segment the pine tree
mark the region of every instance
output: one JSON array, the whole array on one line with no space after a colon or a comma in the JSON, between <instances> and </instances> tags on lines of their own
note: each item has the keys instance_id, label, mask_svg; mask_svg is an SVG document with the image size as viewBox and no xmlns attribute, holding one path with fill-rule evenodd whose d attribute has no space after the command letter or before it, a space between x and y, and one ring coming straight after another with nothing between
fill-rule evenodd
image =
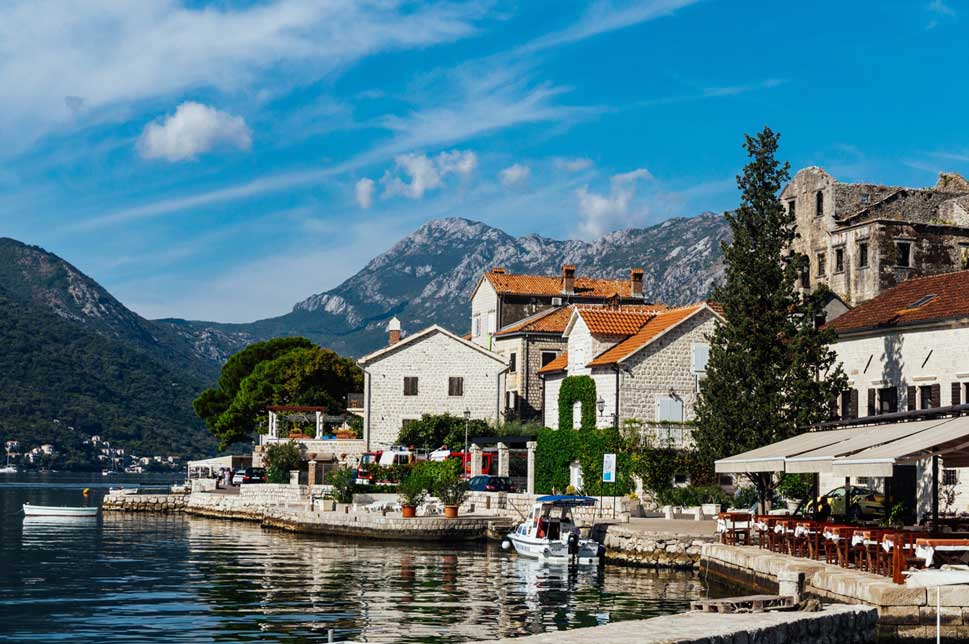
<instances>
[{"instance_id":1,"label":"pine tree","mask_svg":"<svg viewBox=\"0 0 969 644\"><path fill-rule=\"evenodd\" d=\"M831 331L819 328L817 321L823 313L821 292L804 294L796 286L807 259L791 248L796 235L795 219L782 204L778 193L789 178L789 164L775 160L779 136L767 128L755 136L744 136L749 161L737 181L742 194L740 208L726 215L732 234L732 243L724 243L725 279L715 290L713 297L723 308L724 320L714 333L702 396L697 407L697 427L694 434L699 454L706 463L791 437L809 425L830 418L831 402L846 386L846 378L828 345L834 339ZM772 473L750 473L764 508L779 480Z\"/></svg>"}]
</instances>

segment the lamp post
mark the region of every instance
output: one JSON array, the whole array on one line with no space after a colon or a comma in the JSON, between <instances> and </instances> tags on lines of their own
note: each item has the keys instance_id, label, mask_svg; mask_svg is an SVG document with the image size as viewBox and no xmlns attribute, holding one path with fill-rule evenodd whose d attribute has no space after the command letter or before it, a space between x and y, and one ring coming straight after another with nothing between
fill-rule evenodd
<instances>
[{"instance_id":1,"label":"lamp post","mask_svg":"<svg viewBox=\"0 0 969 644\"><path fill-rule=\"evenodd\" d=\"M465 476L468 476L468 469L470 466L470 455L468 441L469 423L471 415L471 411L467 408L463 413L465 420L465 446L464 450L465 458L464 462L468 464L465 467Z\"/></svg>"},{"instance_id":2,"label":"lamp post","mask_svg":"<svg viewBox=\"0 0 969 644\"><path fill-rule=\"evenodd\" d=\"M600 419L603 415L605 405L605 401L601 394L596 403L598 410Z\"/></svg>"}]
</instances>

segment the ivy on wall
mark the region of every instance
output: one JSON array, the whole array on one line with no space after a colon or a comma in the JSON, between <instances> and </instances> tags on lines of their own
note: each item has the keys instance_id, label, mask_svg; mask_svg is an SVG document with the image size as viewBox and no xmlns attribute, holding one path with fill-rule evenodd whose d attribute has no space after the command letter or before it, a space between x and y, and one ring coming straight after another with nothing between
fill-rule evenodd
<instances>
[{"instance_id":1,"label":"ivy on wall","mask_svg":"<svg viewBox=\"0 0 969 644\"><path fill-rule=\"evenodd\" d=\"M591 495L623 495L633 490L635 486L631 477L632 467L630 456L623 448L623 442L618 431L613 428L598 430L593 428L586 431L562 431L542 429L537 435L535 482L537 493L563 492L569 484L569 471L572 461L579 461L582 470L584 485L582 492ZM617 457L616 483L602 483L603 455L607 453L615 453Z\"/></svg>"},{"instance_id":2,"label":"ivy on wall","mask_svg":"<svg viewBox=\"0 0 969 644\"><path fill-rule=\"evenodd\" d=\"M580 430L592 430L596 428L596 388L595 381L589 375L567 376L561 383L558 400L559 416L558 428L567 430L574 428L574 421L573 408L576 401L581 401L581 407Z\"/></svg>"}]
</instances>

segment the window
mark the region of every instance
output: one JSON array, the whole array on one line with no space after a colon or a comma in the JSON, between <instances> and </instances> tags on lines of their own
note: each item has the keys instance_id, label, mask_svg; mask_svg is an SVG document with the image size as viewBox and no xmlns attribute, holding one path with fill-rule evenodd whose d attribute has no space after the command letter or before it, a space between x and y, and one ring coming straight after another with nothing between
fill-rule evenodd
<instances>
[{"instance_id":1,"label":"window","mask_svg":"<svg viewBox=\"0 0 969 644\"><path fill-rule=\"evenodd\" d=\"M448 386L448 396L463 396L463 377L449 377Z\"/></svg>"},{"instance_id":2,"label":"window","mask_svg":"<svg viewBox=\"0 0 969 644\"><path fill-rule=\"evenodd\" d=\"M544 367L556 359L558 353L554 352L550 352L544 351L541 354L541 367Z\"/></svg>"},{"instance_id":3,"label":"window","mask_svg":"<svg viewBox=\"0 0 969 644\"><path fill-rule=\"evenodd\" d=\"M869 264L868 253L868 242L860 242L858 247L859 267L863 268L867 268Z\"/></svg>"},{"instance_id":4,"label":"window","mask_svg":"<svg viewBox=\"0 0 969 644\"><path fill-rule=\"evenodd\" d=\"M705 373L696 373L695 391L697 394L701 394L706 384L707 377Z\"/></svg>"},{"instance_id":5,"label":"window","mask_svg":"<svg viewBox=\"0 0 969 644\"><path fill-rule=\"evenodd\" d=\"M517 367L517 354L512 352L509 356L509 370L508 368L509 373L516 373Z\"/></svg>"},{"instance_id":6,"label":"window","mask_svg":"<svg viewBox=\"0 0 969 644\"><path fill-rule=\"evenodd\" d=\"M889 387L887 388L878 389L878 396L879 404L878 413L883 414L890 413L894 413L898 411L898 395L896 387Z\"/></svg>"},{"instance_id":7,"label":"window","mask_svg":"<svg viewBox=\"0 0 969 644\"><path fill-rule=\"evenodd\" d=\"M937 384L931 385L919 386L918 391L919 409L933 409L941 406L941 386Z\"/></svg>"},{"instance_id":8,"label":"window","mask_svg":"<svg viewBox=\"0 0 969 644\"><path fill-rule=\"evenodd\" d=\"M686 486L688 483L688 475L684 473L678 473L673 475L675 476L673 481L675 486Z\"/></svg>"},{"instance_id":9,"label":"window","mask_svg":"<svg viewBox=\"0 0 969 644\"><path fill-rule=\"evenodd\" d=\"M496 316L495 311L488 311L488 325L487 332L491 334L496 333Z\"/></svg>"},{"instance_id":10,"label":"window","mask_svg":"<svg viewBox=\"0 0 969 644\"><path fill-rule=\"evenodd\" d=\"M706 371L707 366L709 359L709 344L705 343L692 343L692 371L696 373L701 373Z\"/></svg>"},{"instance_id":11,"label":"window","mask_svg":"<svg viewBox=\"0 0 969 644\"><path fill-rule=\"evenodd\" d=\"M404 377L404 396L414 396L418 395L418 377Z\"/></svg>"},{"instance_id":12,"label":"window","mask_svg":"<svg viewBox=\"0 0 969 644\"><path fill-rule=\"evenodd\" d=\"M481 337L481 318L480 314L473 315L473 337Z\"/></svg>"},{"instance_id":13,"label":"window","mask_svg":"<svg viewBox=\"0 0 969 644\"><path fill-rule=\"evenodd\" d=\"M818 253L816 258L817 264L817 269L816 274L819 276L825 276L826 272L826 257L825 253Z\"/></svg>"},{"instance_id":14,"label":"window","mask_svg":"<svg viewBox=\"0 0 969 644\"><path fill-rule=\"evenodd\" d=\"M796 199L792 199L788 201L788 209L789 213L792 218L796 217Z\"/></svg>"},{"instance_id":15,"label":"window","mask_svg":"<svg viewBox=\"0 0 969 644\"><path fill-rule=\"evenodd\" d=\"M958 485L958 470L954 469L944 469L943 472L942 484L948 486Z\"/></svg>"},{"instance_id":16,"label":"window","mask_svg":"<svg viewBox=\"0 0 969 644\"><path fill-rule=\"evenodd\" d=\"M839 248L835 250L835 273L840 273L844 272L844 248Z\"/></svg>"},{"instance_id":17,"label":"window","mask_svg":"<svg viewBox=\"0 0 969 644\"><path fill-rule=\"evenodd\" d=\"M733 476L728 474L719 474L719 485L724 486L734 486L734 481Z\"/></svg>"},{"instance_id":18,"label":"window","mask_svg":"<svg viewBox=\"0 0 969 644\"><path fill-rule=\"evenodd\" d=\"M666 396L657 397L656 406L656 421L669 421L680 422L684 420L683 411L683 401L679 399Z\"/></svg>"},{"instance_id":19,"label":"window","mask_svg":"<svg viewBox=\"0 0 969 644\"><path fill-rule=\"evenodd\" d=\"M410 428L411 426L417 422L417 420L415 419L403 419L401 423L401 426L402 430L406 430Z\"/></svg>"},{"instance_id":20,"label":"window","mask_svg":"<svg viewBox=\"0 0 969 644\"><path fill-rule=\"evenodd\" d=\"M911 242L895 241L896 257L896 267L911 267Z\"/></svg>"},{"instance_id":21,"label":"window","mask_svg":"<svg viewBox=\"0 0 969 644\"><path fill-rule=\"evenodd\" d=\"M856 390L851 389L843 392L840 397L840 408L839 410L841 419L852 419L858 417L858 395Z\"/></svg>"},{"instance_id":22,"label":"window","mask_svg":"<svg viewBox=\"0 0 969 644\"><path fill-rule=\"evenodd\" d=\"M934 299L938 296L935 294L930 294L922 297L917 300L908 306L907 308L912 309L920 308Z\"/></svg>"},{"instance_id":23,"label":"window","mask_svg":"<svg viewBox=\"0 0 969 644\"><path fill-rule=\"evenodd\" d=\"M819 217L823 216L824 212L823 208L823 204L824 200L822 191L818 191L816 194L816 211L815 216Z\"/></svg>"},{"instance_id":24,"label":"window","mask_svg":"<svg viewBox=\"0 0 969 644\"><path fill-rule=\"evenodd\" d=\"M861 193L860 198L860 203L863 204L869 204L871 200L871 196L870 193Z\"/></svg>"}]
</instances>

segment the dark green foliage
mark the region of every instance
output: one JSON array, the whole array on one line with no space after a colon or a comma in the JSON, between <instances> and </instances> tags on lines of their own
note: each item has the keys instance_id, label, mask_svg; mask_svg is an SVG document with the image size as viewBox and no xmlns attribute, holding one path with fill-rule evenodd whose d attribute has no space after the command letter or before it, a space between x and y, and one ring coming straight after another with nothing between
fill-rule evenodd
<instances>
[{"instance_id":1,"label":"dark green foliage","mask_svg":"<svg viewBox=\"0 0 969 644\"><path fill-rule=\"evenodd\" d=\"M596 429L596 388L595 381L588 374L579 376L569 376L563 379L560 388L558 400L559 418L558 428L563 429L572 429L574 425L574 402L581 401L581 407L580 430Z\"/></svg>"},{"instance_id":2,"label":"dark green foliage","mask_svg":"<svg viewBox=\"0 0 969 644\"><path fill-rule=\"evenodd\" d=\"M831 400L846 387L846 379L829 346L833 333L816 329L815 318L821 305L817 295L803 297L795 287L806 258L790 249L795 236L795 220L777 197L780 189L789 177L789 166L775 161L778 138L768 127L754 137L747 136L745 146L750 159L737 181L743 195L739 209L726 215L732 234L732 243L723 245L725 264L725 282L716 288L713 298L723 307L725 322L717 325L712 342L704 390L696 410L698 426L693 434L701 457L711 466L714 460L788 438L812 423L828 419ZM764 501L770 497L776 482L771 473L757 473L750 475Z\"/></svg>"},{"instance_id":3,"label":"dark green foliage","mask_svg":"<svg viewBox=\"0 0 969 644\"><path fill-rule=\"evenodd\" d=\"M752 486L746 486L738 489L732 501L732 507L740 509L747 509L753 507L760 499L759 493L756 487Z\"/></svg>"},{"instance_id":4,"label":"dark green foliage","mask_svg":"<svg viewBox=\"0 0 969 644\"><path fill-rule=\"evenodd\" d=\"M447 414L424 414L422 417L401 430L398 439L398 444L417 448L434 449L445 445L452 450L463 451L464 447L466 422L464 418ZM469 440L478 436L490 436L494 434L491 427L486 421L478 419L467 420Z\"/></svg>"},{"instance_id":5,"label":"dark green foliage","mask_svg":"<svg viewBox=\"0 0 969 644\"><path fill-rule=\"evenodd\" d=\"M811 494L812 486L810 479L810 475L804 474L784 474L777 487L777 492L787 500L798 501L802 501L808 498Z\"/></svg>"},{"instance_id":6,"label":"dark green foliage","mask_svg":"<svg viewBox=\"0 0 969 644\"><path fill-rule=\"evenodd\" d=\"M279 338L249 346L228 360L219 381L219 387L204 391L194 402L194 410L202 418L223 447L250 438L253 433L265 429L267 407L271 405L302 405L325 406L332 414L345 410L346 394L361 390L363 385L362 371L353 360L316 346L302 338Z\"/></svg>"},{"instance_id":7,"label":"dark green foliage","mask_svg":"<svg viewBox=\"0 0 969 644\"><path fill-rule=\"evenodd\" d=\"M191 400L204 386L203 380L187 371L177 371L152 355L89 330L85 325L60 317L44 307L29 305L10 297L0 285L0 406L0 440L18 439L27 448L50 442L65 454L52 466L65 469L97 469L94 456L84 451L83 439L96 434L138 455L171 455L192 456L211 455L215 443L191 412Z\"/></svg>"},{"instance_id":8,"label":"dark green foliage","mask_svg":"<svg viewBox=\"0 0 969 644\"><path fill-rule=\"evenodd\" d=\"M356 490L355 479L356 481L356 469L348 467L340 467L329 472L326 477L326 483L334 487L332 496L338 503L351 503L353 500L353 495Z\"/></svg>"},{"instance_id":9,"label":"dark green foliage","mask_svg":"<svg viewBox=\"0 0 969 644\"><path fill-rule=\"evenodd\" d=\"M720 505L728 505L733 499L721 488L715 485L703 486L696 486L690 485L685 487L672 487L662 490L657 496L660 505L668 505L686 507L697 506L708 503L716 503Z\"/></svg>"},{"instance_id":10,"label":"dark green foliage","mask_svg":"<svg viewBox=\"0 0 969 644\"><path fill-rule=\"evenodd\" d=\"M300 468L301 451L298 443L290 441L271 444L266 448L265 456L267 483L290 483L290 471L296 470Z\"/></svg>"},{"instance_id":11,"label":"dark green foliage","mask_svg":"<svg viewBox=\"0 0 969 644\"><path fill-rule=\"evenodd\" d=\"M563 492L569 484L569 467L572 462L578 460L582 469L584 486L583 493L593 495L623 495L635 488L631 476L632 471L630 455L623 449L623 443L617 430L611 428L580 431L543 429L537 435L535 480L536 491L540 493ZM601 482L603 456L607 453L615 453L617 457L616 483L605 483Z\"/></svg>"},{"instance_id":12,"label":"dark green foliage","mask_svg":"<svg viewBox=\"0 0 969 644\"><path fill-rule=\"evenodd\" d=\"M399 500L402 505L416 506L422 503L426 497L433 480L429 473L428 469L424 466L428 464L426 462L413 467L400 481L397 488Z\"/></svg>"},{"instance_id":13,"label":"dark green foliage","mask_svg":"<svg viewBox=\"0 0 969 644\"><path fill-rule=\"evenodd\" d=\"M430 491L445 505L461 505L468 491L468 483L461 478L459 461L454 459L448 459L441 462L429 462L420 466L422 467L429 466L427 471L431 480Z\"/></svg>"}]
</instances>

